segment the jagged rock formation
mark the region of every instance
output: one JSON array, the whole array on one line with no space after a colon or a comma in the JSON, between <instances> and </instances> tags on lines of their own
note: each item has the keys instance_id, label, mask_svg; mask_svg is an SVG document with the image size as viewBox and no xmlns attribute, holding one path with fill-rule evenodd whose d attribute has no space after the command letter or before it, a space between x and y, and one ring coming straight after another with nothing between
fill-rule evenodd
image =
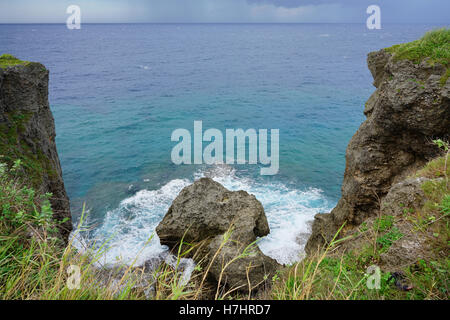
<instances>
[{"instance_id":1,"label":"jagged rock formation","mask_svg":"<svg viewBox=\"0 0 450 320\"><path fill-rule=\"evenodd\" d=\"M438 149L430 141L436 138L447 138L450 134L450 81L444 77L448 70L440 63L429 63L426 58L418 64L408 60L398 60L385 49L368 54L368 65L374 79L374 85L377 89L367 102L364 112L367 119L360 127L349 143L346 154L346 166L342 188L342 197L331 213L316 215L312 230L312 234L305 248L309 254L331 240L341 225L346 222L348 226L360 224L369 217L377 214L383 199L393 184L400 182L413 172L438 155Z\"/></svg>"},{"instance_id":2,"label":"jagged rock formation","mask_svg":"<svg viewBox=\"0 0 450 320\"><path fill-rule=\"evenodd\" d=\"M190 243L198 243L204 241L202 251L195 259L202 262L205 270L210 265L210 273L213 279L234 288L248 290L249 282L251 287L258 287L272 274L278 266L276 261L264 255L254 243L258 238L267 235L270 231L263 207L259 201L253 196L244 191L231 192L218 183L209 178L203 178L183 189L174 201L156 230L162 244L174 249L181 240ZM224 268L229 261L228 267Z\"/></svg>"},{"instance_id":3,"label":"jagged rock formation","mask_svg":"<svg viewBox=\"0 0 450 320\"><path fill-rule=\"evenodd\" d=\"M55 129L54 120L49 106L48 91L49 72L41 63L24 62L17 59L17 63L10 65L0 65L0 153L2 162L11 163L18 159L22 161L27 178L32 186L41 194L52 193L50 200L54 214L54 218L58 221L68 218L65 223L58 225L60 237L66 242L72 228L69 200L65 190L61 168L55 144Z\"/></svg>"}]
</instances>

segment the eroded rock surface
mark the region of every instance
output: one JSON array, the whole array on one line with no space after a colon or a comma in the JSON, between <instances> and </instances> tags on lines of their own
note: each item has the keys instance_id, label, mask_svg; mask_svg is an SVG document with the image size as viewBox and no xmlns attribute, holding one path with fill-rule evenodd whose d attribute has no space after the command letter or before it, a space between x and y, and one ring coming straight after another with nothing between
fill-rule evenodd
<instances>
[{"instance_id":1,"label":"eroded rock surface","mask_svg":"<svg viewBox=\"0 0 450 320\"><path fill-rule=\"evenodd\" d=\"M197 257L197 261L202 261L204 268L210 267L211 278L233 288L248 290L249 286L253 288L263 284L278 267L276 261L264 255L254 242L259 238L269 234L270 230L264 210L260 202L253 196L244 191L229 191L220 184L209 178L203 178L183 189L174 201L156 230L162 244L174 248L183 240L190 243L205 242L203 252Z\"/></svg>"}]
</instances>

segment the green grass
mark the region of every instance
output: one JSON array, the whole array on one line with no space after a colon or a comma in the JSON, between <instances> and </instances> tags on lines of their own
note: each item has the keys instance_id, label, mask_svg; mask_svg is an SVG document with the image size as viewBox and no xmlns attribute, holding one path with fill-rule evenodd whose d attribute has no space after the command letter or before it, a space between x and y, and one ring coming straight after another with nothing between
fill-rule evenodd
<instances>
[{"instance_id":1,"label":"green grass","mask_svg":"<svg viewBox=\"0 0 450 320\"><path fill-rule=\"evenodd\" d=\"M439 158L433 160L428 163L421 169L417 172L415 176L418 177L423 177L432 179L439 178L443 178L446 176L444 175L450 176L450 166L446 166L445 162L447 158L443 157L439 157Z\"/></svg>"},{"instance_id":2,"label":"green grass","mask_svg":"<svg viewBox=\"0 0 450 320\"><path fill-rule=\"evenodd\" d=\"M393 54L395 60L401 60L405 59L410 60L417 64L421 62L426 58L428 58L430 63L439 63L448 66L450 63L450 29L445 28L437 30L431 31L425 34L421 39L408 43L396 45L386 49L389 52Z\"/></svg>"},{"instance_id":3,"label":"green grass","mask_svg":"<svg viewBox=\"0 0 450 320\"><path fill-rule=\"evenodd\" d=\"M390 299L404 299L403 293L397 290L389 280L391 273L380 271L380 287L377 289L370 289L367 284L369 277L367 271L369 266L376 265L379 259L379 254L370 243L359 251L343 252L339 254L333 253L338 247L337 242L330 244L324 252L311 256L300 262L292 266L285 269L274 281L273 288L271 291L273 299L280 300L367 300Z\"/></svg>"},{"instance_id":4,"label":"green grass","mask_svg":"<svg viewBox=\"0 0 450 320\"><path fill-rule=\"evenodd\" d=\"M350 236L342 235L352 243L357 236L362 242L356 247L345 248L345 241L337 240L333 241L322 251L282 270L273 280L272 298L284 300L323 299L334 299L355 300L378 299L422 300L427 299L448 300L450 296L450 250L450 191L448 181L448 144L444 143L440 147L446 151L445 155L431 161L415 174L416 177L425 177L432 179L423 183L422 188L427 198L422 208L405 208L404 204L399 203L399 207L404 207L403 216L393 216L383 212L371 222L365 222ZM412 285L412 291L402 291L395 286L394 281L390 281L391 271L383 268L382 256L389 253L390 247L405 236L404 232L424 239L430 249L426 259L418 257L416 262L399 270L404 276L407 283ZM374 264L381 267L380 289L369 289L366 284L368 279L367 269Z\"/></svg>"},{"instance_id":5,"label":"green grass","mask_svg":"<svg viewBox=\"0 0 450 320\"><path fill-rule=\"evenodd\" d=\"M441 79L441 84L444 86L450 74L450 29L444 28L432 31L425 34L421 39L408 43L396 45L386 49L385 50L393 54L395 61L404 60L409 60L417 64L418 64L427 59L428 63L431 64L439 63L443 65L447 68L446 72Z\"/></svg>"},{"instance_id":6,"label":"green grass","mask_svg":"<svg viewBox=\"0 0 450 320\"><path fill-rule=\"evenodd\" d=\"M264 299L299 300L339 299L348 300L391 299L413 300L418 299L449 299L450 262L449 255L450 195L448 185L446 155L432 161L416 174L420 176L428 176L434 179L423 183L422 187L428 200L423 207L416 210L405 210L403 215L395 216L382 214L371 222L365 222L354 234L366 241L354 248L340 250L345 243L338 235L345 230L343 226L324 250L293 265L283 268L271 279L272 287L267 288L260 297ZM71 243L63 248L53 235L57 221L52 221L52 211L48 201L50 195L40 195L26 183L27 177L23 170L21 160L15 160L12 166L0 163L0 299L36 299L65 300L130 299L137 300L148 299L145 293L148 287L136 287L135 283L140 283L145 275L143 271L132 266L123 266L120 278L104 278L95 265L107 250L107 243L83 253L78 252ZM249 299L249 295L221 293L221 288L206 288L204 281L208 273L208 266L199 263L189 283L184 283L178 268L163 264L152 273L154 284L152 299L201 299L207 297L218 299ZM407 233L413 232L427 239L432 255L426 258L418 258L416 262L400 270L413 289L409 291L400 291L391 279L391 271L382 269L382 258L393 244L404 236L405 222L413 226ZM69 289L67 268L72 265L80 266L81 284L79 289ZM380 288L371 290L367 284L369 279L368 268L375 265L380 266ZM177 256L179 260L194 249L188 244L181 244ZM83 232L84 212L77 232ZM349 242L353 241L352 236L347 236Z\"/></svg>"},{"instance_id":7,"label":"green grass","mask_svg":"<svg viewBox=\"0 0 450 320\"><path fill-rule=\"evenodd\" d=\"M150 273L135 265L140 253L131 264L116 266L120 270L113 275L111 269L104 269L98 263L109 249L108 245L109 239L103 243L93 245L80 252L76 248L71 240L67 246L63 246L61 241L57 236L57 225L62 222L53 220L53 213L49 202L50 194L41 195L30 186L21 160L15 160L12 166L0 162L0 300L18 299L23 300L33 299L40 300L100 300L193 299L209 298L212 292L218 300L231 296L231 291L221 293L220 286L212 288L204 282L207 272L199 262L196 267L193 275L188 283L184 281L182 273L179 269L181 259L198 247L182 242L176 255L176 264L170 265L163 263L155 270ZM80 288L70 288L69 284L72 275L67 269L72 266L78 266L80 273ZM80 234L90 229L85 227L85 210L83 209L78 227L74 232ZM147 243L151 241L152 235Z\"/></svg>"},{"instance_id":8,"label":"green grass","mask_svg":"<svg viewBox=\"0 0 450 320\"><path fill-rule=\"evenodd\" d=\"M450 259L446 257L426 260L420 259L415 263L400 270L408 283L412 284L413 289L409 291L400 291L391 278L391 272L381 268L379 288L372 289L367 286L369 275L368 271L370 266L377 266L381 265L380 257L392 243L400 239L402 235L395 226L385 234L377 238L375 232L369 233L367 244L356 250L339 252L337 243L329 245L325 253L317 253L292 266L286 268L273 279L273 287L270 298L278 300L408 300L422 300L427 299L448 300L449 294ZM376 238L376 244L373 243L373 238Z\"/></svg>"},{"instance_id":9,"label":"green grass","mask_svg":"<svg viewBox=\"0 0 450 320\"><path fill-rule=\"evenodd\" d=\"M27 183L27 177L24 173L21 160L15 160L12 167L0 162L0 300L19 299L139 299L145 297L143 291L133 290L133 272L125 272L124 276L118 279L124 283L120 288L109 283L103 284L94 265L100 256L99 251L87 254L79 254L70 242L66 248L57 235L57 225L64 221L55 221L49 200L51 194L41 195ZM68 275L67 268L72 265L80 266L80 274L83 285L78 289L71 290L67 285Z\"/></svg>"},{"instance_id":10,"label":"green grass","mask_svg":"<svg viewBox=\"0 0 450 320\"><path fill-rule=\"evenodd\" d=\"M0 68L5 68L21 64L25 64L29 62L25 61L23 61L17 58L10 54L4 54L0 56Z\"/></svg>"}]
</instances>

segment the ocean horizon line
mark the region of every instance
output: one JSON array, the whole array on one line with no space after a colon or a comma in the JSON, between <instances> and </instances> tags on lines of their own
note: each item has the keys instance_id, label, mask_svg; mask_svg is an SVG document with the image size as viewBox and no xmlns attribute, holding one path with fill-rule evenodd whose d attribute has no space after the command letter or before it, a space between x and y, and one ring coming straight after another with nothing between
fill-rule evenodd
<instances>
[{"instance_id":1,"label":"ocean horizon line","mask_svg":"<svg viewBox=\"0 0 450 320\"><path fill-rule=\"evenodd\" d=\"M83 25L138 25L142 24L167 25L213 25L365 25L365 22L84 22ZM66 25L66 22L0 22L0 25ZM383 25L449 25L444 22L422 22L418 23L414 22L384 22Z\"/></svg>"}]
</instances>

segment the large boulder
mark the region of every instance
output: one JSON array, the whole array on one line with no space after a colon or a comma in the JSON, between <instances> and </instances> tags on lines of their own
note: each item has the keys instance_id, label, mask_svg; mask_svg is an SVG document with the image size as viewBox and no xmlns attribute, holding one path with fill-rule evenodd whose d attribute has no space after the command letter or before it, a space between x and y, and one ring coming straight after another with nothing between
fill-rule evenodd
<instances>
[{"instance_id":1,"label":"large boulder","mask_svg":"<svg viewBox=\"0 0 450 320\"><path fill-rule=\"evenodd\" d=\"M156 230L162 244L174 248L182 241L192 243L204 242L202 254L194 256L196 260L203 263L208 268L212 279L230 287L248 291L249 285L252 289L264 283L276 269L278 265L276 261L264 255L256 245L257 239L269 234L270 230L264 210L260 202L253 196L244 191L229 191L220 184L209 178L203 178L183 189L174 201Z\"/></svg>"}]
</instances>

